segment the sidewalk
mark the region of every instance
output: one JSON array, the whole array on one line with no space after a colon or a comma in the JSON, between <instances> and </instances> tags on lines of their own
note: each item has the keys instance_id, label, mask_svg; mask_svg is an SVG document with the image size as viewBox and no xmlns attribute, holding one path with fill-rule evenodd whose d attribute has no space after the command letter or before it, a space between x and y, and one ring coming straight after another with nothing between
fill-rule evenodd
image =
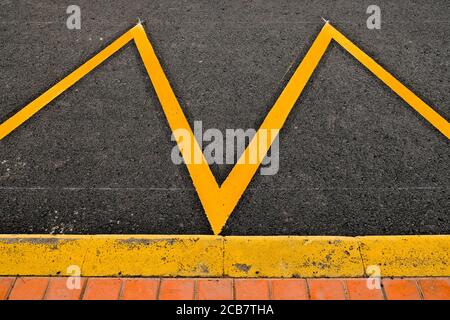
<instances>
[{"instance_id":1,"label":"sidewalk","mask_svg":"<svg viewBox=\"0 0 450 320\"><path fill-rule=\"evenodd\" d=\"M81 278L80 289L68 290L67 283L68 278L58 277L0 277L0 300L56 300L60 299L85 300L126 300L130 299L153 300L203 300L207 299L228 300L281 300L285 299L302 300L382 300L417 299L430 300L439 299L450 300L450 278L390 278L382 279L381 289L368 289L366 279L240 279L222 278L218 279L190 278Z\"/></svg>"}]
</instances>

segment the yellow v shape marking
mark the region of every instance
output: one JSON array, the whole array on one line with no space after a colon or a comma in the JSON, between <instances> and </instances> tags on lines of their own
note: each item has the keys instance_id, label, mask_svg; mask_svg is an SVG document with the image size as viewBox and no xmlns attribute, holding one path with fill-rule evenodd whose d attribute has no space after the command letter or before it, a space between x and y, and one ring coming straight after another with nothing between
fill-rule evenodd
<instances>
[{"instance_id":1,"label":"yellow v shape marking","mask_svg":"<svg viewBox=\"0 0 450 320\"><path fill-rule=\"evenodd\" d=\"M339 44L403 99L407 103L450 140L450 124L441 116L417 96L331 25L326 23L264 120L259 129L223 184L219 186L208 165L179 103L162 68L142 25L140 24L132 28L109 45L104 49L0 125L0 140L6 136L66 90L132 40L134 40L171 129L174 134L194 185L214 233L219 234L257 170L275 138L276 134L269 137L262 135L268 132L278 132L283 126L289 114L312 74L332 40ZM181 136L177 136L178 128L188 132L193 142L191 150L180 147ZM259 156L255 163L246 163L245 159L249 159L251 150L258 150ZM192 164L190 154L200 154L201 161ZM257 142L269 140L261 146Z\"/></svg>"}]
</instances>

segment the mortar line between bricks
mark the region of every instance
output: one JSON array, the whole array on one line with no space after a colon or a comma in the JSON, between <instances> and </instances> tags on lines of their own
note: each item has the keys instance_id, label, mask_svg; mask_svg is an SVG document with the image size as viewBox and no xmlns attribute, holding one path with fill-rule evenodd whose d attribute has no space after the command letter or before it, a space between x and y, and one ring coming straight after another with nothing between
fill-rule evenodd
<instances>
[{"instance_id":1,"label":"mortar line between bricks","mask_svg":"<svg viewBox=\"0 0 450 320\"><path fill-rule=\"evenodd\" d=\"M158 279L158 283L156 295L156 300L160 300L160 295L161 287L162 279L160 276Z\"/></svg>"},{"instance_id":2,"label":"mortar line between bricks","mask_svg":"<svg viewBox=\"0 0 450 320\"><path fill-rule=\"evenodd\" d=\"M425 298L422 287L421 287L419 279L414 279L416 286L418 292L421 300L425 300Z\"/></svg>"},{"instance_id":3,"label":"mortar line between bricks","mask_svg":"<svg viewBox=\"0 0 450 320\"><path fill-rule=\"evenodd\" d=\"M125 279L124 278L120 279L121 281L121 286L119 291L119 295L117 300L122 300L124 288L125 286Z\"/></svg>"},{"instance_id":4,"label":"mortar line between bricks","mask_svg":"<svg viewBox=\"0 0 450 320\"><path fill-rule=\"evenodd\" d=\"M230 292L231 294L231 300L234 300L233 284L233 283L232 279L229 279L231 283L231 286L229 294ZM227 279L229 278L224 278Z\"/></svg>"},{"instance_id":5,"label":"mortar line between bricks","mask_svg":"<svg viewBox=\"0 0 450 320\"><path fill-rule=\"evenodd\" d=\"M347 284L347 281L343 279L339 279L339 280L341 283L342 288L344 293L344 296L345 300L350 300L350 297Z\"/></svg>"},{"instance_id":6,"label":"mortar line between bricks","mask_svg":"<svg viewBox=\"0 0 450 320\"><path fill-rule=\"evenodd\" d=\"M267 281L268 281L269 296L269 300L273 300L272 282L272 279L268 279Z\"/></svg>"},{"instance_id":7,"label":"mortar line between bricks","mask_svg":"<svg viewBox=\"0 0 450 320\"><path fill-rule=\"evenodd\" d=\"M388 300L388 297L384 287L383 279L381 277L379 278L380 284L380 289L383 296L384 301L385 300Z\"/></svg>"},{"instance_id":8,"label":"mortar line between bricks","mask_svg":"<svg viewBox=\"0 0 450 320\"><path fill-rule=\"evenodd\" d=\"M80 291L80 295L78 300L82 300L82 299L84 296L85 291L86 291L88 279L87 277L84 277L85 281L83 281L82 287Z\"/></svg>"},{"instance_id":9,"label":"mortar line between bricks","mask_svg":"<svg viewBox=\"0 0 450 320\"><path fill-rule=\"evenodd\" d=\"M46 277L47 281L47 285L45 289L44 293L42 297L42 300L46 300L47 296L51 283L50 279L51 281L51 278L50 277Z\"/></svg>"},{"instance_id":10,"label":"mortar line between bricks","mask_svg":"<svg viewBox=\"0 0 450 320\"><path fill-rule=\"evenodd\" d=\"M117 294L116 299L113 300L121 300L119 299L120 297L122 286L123 280L120 278L118 278L120 281L120 285L119 290ZM111 280L111 278L107 279L109 278L106 278L107 280ZM116 279L117 279L117 278L113 278Z\"/></svg>"},{"instance_id":11,"label":"mortar line between bricks","mask_svg":"<svg viewBox=\"0 0 450 320\"><path fill-rule=\"evenodd\" d=\"M10 287L5 298L5 300L9 300L10 296L18 278L19 277L14 277Z\"/></svg>"},{"instance_id":12,"label":"mortar line between bricks","mask_svg":"<svg viewBox=\"0 0 450 320\"><path fill-rule=\"evenodd\" d=\"M80 295L80 300L84 300L84 298L86 294L88 287L90 279L91 278L87 278L86 281L85 287L83 291L82 295Z\"/></svg>"},{"instance_id":13,"label":"mortar line between bricks","mask_svg":"<svg viewBox=\"0 0 450 320\"><path fill-rule=\"evenodd\" d=\"M198 279L195 278L194 281L194 289L193 287L194 291L194 300L198 300Z\"/></svg>"},{"instance_id":14,"label":"mortar line between bricks","mask_svg":"<svg viewBox=\"0 0 450 320\"><path fill-rule=\"evenodd\" d=\"M310 290L309 283L308 279L305 279L306 287L307 294L308 300L311 300L311 295Z\"/></svg>"}]
</instances>

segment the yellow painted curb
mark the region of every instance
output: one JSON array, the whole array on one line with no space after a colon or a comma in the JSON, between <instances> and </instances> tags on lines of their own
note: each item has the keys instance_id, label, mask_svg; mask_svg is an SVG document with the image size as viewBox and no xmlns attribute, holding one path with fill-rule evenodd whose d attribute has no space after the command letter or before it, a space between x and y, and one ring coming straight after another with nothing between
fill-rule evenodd
<instances>
[{"instance_id":1,"label":"yellow painted curb","mask_svg":"<svg viewBox=\"0 0 450 320\"><path fill-rule=\"evenodd\" d=\"M225 237L225 251L224 272L226 276L235 277L360 277L364 275L364 271L356 239L349 237L313 237L291 236L267 237L262 236L250 237L232 237Z\"/></svg>"},{"instance_id":2,"label":"yellow painted curb","mask_svg":"<svg viewBox=\"0 0 450 320\"><path fill-rule=\"evenodd\" d=\"M414 277L419 276L450 276L450 235L431 235L429 236L387 236L359 237L360 246L363 262L366 267L370 265L375 265L379 266L382 275L399 277L406 276Z\"/></svg>"},{"instance_id":3,"label":"yellow painted curb","mask_svg":"<svg viewBox=\"0 0 450 320\"><path fill-rule=\"evenodd\" d=\"M223 242L220 236L202 236L140 235L136 236L132 235L59 236L43 235L2 235L0 239L0 275L67 275L68 267L74 265L79 267L82 276L159 276L214 277L221 276L223 272Z\"/></svg>"},{"instance_id":4,"label":"yellow painted curb","mask_svg":"<svg viewBox=\"0 0 450 320\"><path fill-rule=\"evenodd\" d=\"M82 276L124 276L215 277L363 277L367 267L380 266L381 277L400 276L450 276L450 235L430 236L378 236L356 237L314 236L235 236L179 235L0 235L0 275L43 276L72 276L73 266L79 266Z\"/></svg>"}]
</instances>

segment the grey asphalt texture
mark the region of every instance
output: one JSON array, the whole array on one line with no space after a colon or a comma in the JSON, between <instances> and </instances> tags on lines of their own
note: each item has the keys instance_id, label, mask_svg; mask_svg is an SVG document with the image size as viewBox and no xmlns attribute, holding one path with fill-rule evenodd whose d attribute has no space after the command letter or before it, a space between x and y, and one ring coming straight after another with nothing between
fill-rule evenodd
<instances>
[{"instance_id":1,"label":"grey asphalt texture","mask_svg":"<svg viewBox=\"0 0 450 320\"><path fill-rule=\"evenodd\" d=\"M366 25L368 1L129 1L48 1L0 0L0 120L3 121L95 54L141 19L189 121L202 120L204 128L257 128L323 25L324 17L448 120L450 116L450 1L375 1L382 11L382 30L368 30ZM450 142L340 47L332 44L293 110L280 134L280 171L274 176L256 175L223 230L223 235L363 235L386 234L450 234ZM129 45L46 107L29 121L0 142L0 233L53 233L76 234L121 233L168 234L212 234L211 230L186 168L172 164L170 156L173 146L168 125L134 45ZM82 14L82 30L66 29L66 7L78 3ZM231 165L213 165L213 174L222 182L231 169Z\"/></svg>"}]
</instances>

